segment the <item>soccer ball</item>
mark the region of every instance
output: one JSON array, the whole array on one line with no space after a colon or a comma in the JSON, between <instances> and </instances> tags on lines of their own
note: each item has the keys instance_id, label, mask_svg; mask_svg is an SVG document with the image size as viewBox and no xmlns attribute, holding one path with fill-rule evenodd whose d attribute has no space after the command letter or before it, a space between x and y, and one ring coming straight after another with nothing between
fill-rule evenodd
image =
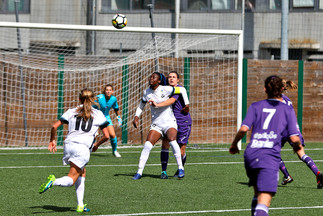
<instances>
[{"instance_id":1,"label":"soccer ball","mask_svg":"<svg viewBox=\"0 0 323 216\"><path fill-rule=\"evenodd\" d=\"M118 29L120 29L124 28L127 24L127 19L125 15L121 14L117 14L113 17L112 22L113 26Z\"/></svg>"}]
</instances>

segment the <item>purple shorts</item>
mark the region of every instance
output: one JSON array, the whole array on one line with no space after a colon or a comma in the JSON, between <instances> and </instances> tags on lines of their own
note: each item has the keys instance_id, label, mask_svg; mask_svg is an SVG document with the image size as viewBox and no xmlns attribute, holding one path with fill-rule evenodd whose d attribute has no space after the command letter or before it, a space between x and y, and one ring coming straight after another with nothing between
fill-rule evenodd
<instances>
[{"instance_id":1,"label":"purple shorts","mask_svg":"<svg viewBox=\"0 0 323 216\"><path fill-rule=\"evenodd\" d=\"M178 125L177 140L178 143L183 144L187 144L188 142L189 137L191 132L191 125L186 125L184 126Z\"/></svg>"},{"instance_id":2,"label":"purple shorts","mask_svg":"<svg viewBox=\"0 0 323 216\"><path fill-rule=\"evenodd\" d=\"M257 186L258 191L261 192L268 192L273 193L275 194L277 190L279 178L279 170L272 169L266 168L258 168L254 169L246 168L247 175L249 178L249 186Z\"/></svg>"}]
</instances>

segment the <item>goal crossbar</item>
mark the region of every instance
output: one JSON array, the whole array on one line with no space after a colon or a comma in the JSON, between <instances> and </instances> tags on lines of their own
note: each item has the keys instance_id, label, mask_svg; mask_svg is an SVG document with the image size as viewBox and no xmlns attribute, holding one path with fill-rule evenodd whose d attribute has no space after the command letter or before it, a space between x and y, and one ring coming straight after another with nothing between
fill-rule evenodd
<instances>
[{"instance_id":1,"label":"goal crossbar","mask_svg":"<svg viewBox=\"0 0 323 216\"><path fill-rule=\"evenodd\" d=\"M117 30L112 26L103 26L95 25L97 26L86 25L82 25L60 24L55 24L33 23L28 23L18 22L20 23L12 22L0 22L0 27L13 28L22 28L45 29L68 30L94 31L111 31L115 32ZM207 29L197 29L175 28L161 28L139 27L127 27L122 29L118 29L117 31L124 32L150 33L167 33L190 34L208 34L229 35L241 35L243 31L241 30L229 30Z\"/></svg>"}]
</instances>

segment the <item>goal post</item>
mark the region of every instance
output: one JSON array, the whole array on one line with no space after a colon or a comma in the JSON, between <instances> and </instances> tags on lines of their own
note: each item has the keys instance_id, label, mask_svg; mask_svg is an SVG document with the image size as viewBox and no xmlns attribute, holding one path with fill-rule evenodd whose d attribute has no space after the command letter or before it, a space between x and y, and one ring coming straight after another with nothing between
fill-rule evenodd
<instances>
[{"instance_id":1,"label":"goal post","mask_svg":"<svg viewBox=\"0 0 323 216\"><path fill-rule=\"evenodd\" d=\"M117 98L124 125L119 129L113 110L110 112L116 131L119 143L128 144L142 144L148 134L150 123L150 116L149 105L147 105L141 118L139 129L133 129L132 122L135 111L144 89L148 88L148 77L154 71L157 57L159 71L165 75L174 70L180 74L180 84L184 85L189 91L190 103L190 112L193 120L191 136L189 140L189 144L214 144L220 148L227 148L241 124L242 86L243 34L241 30L223 30L201 29L126 27L122 29L116 29L111 26L102 26L26 23L0 22L0 58L1 70L0 135L0 146L24 146L23 110L20 87L19 64L21 65L25 82L25 97L28 138L29 146L44 146L48 144L51 124L56 121L61 112L78 105L78 93L81 88L87 87L93 89L96 94L101 94L103 85L112 84L114 89L114 94ZM90 55L86 55L87 31L95 31L96 52ZM16 39L13 35L18 27L21 31L22 59L20 64ZM66 134L66 130L58 135L59 143ZM156 36L155 41L150 37L153 32Z\"/></svg>"}]
</instances>

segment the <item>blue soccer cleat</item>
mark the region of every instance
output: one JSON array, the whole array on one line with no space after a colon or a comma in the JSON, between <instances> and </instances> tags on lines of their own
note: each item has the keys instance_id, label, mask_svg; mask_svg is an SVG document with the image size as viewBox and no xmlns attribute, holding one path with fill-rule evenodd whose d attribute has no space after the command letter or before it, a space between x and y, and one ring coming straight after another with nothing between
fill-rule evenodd
<instances>
[{"instance_id":1,"label":"blue soccer cleat","mask_svg":"<svg viewBox=\"0 0 323 216\"><path fill-rule=\"evenodd\" d=\"M41 194L48 190L52 187L53 183L56 179L54 175L49 175L48 180L47 182L41 185L39 189L39 193Z\"/></svg>"},{"instance_id":2,"label":"blue soccer cleat","mask_svg":"<svg viewBox=\"0 0 323 216\"><path fill-rule=\"evenodd\" d=\"M168 179L168 175L167 175L166 171L162 171L161 176L160 178L163 179Z\"/></svg>"},{"instance_id":3,"label":"blue soccer cleat","mask_svg":"<svg viewBox=\"0 0 323 216\"><path fill-rule=\"evenodd\" d=\"M141 175L138 173L136 173L132 179L134 180L138 180L141 179L142 175Z\"/></svg>"},{"instance_id":4,"label":"blue soccer cleat","mask_svg":"<svg viewBox=\"0 0 323 216\"><path fill-rule=\"evenodd\" d=\"M173 177L175 178L179 178L178 177L179 170L177 170Z\"/></svg>"},{"instance_id":5,"label":"blue soccer cleat","mask_svg":"<svg viewBox=\"0 0 323 216\"><path fill-rule=\"evenodd\" d=\"M90 212L90 210L91 209L87 208L86 207L87 204L83 204L85 205L83 206L78 205L76 211L77 212Z\"/></svg>"},{"instance_id":6,"label":"blue soccer cleat","mask_svg":"<svg viewBox=\"0 0 323 216\"><path fill-rule=\"evenodd\" d=\"M185 174L184 175L184 170L183 169L179 169L178 172L178 178L184 178Z\"/></svg>"}]
</instances>

